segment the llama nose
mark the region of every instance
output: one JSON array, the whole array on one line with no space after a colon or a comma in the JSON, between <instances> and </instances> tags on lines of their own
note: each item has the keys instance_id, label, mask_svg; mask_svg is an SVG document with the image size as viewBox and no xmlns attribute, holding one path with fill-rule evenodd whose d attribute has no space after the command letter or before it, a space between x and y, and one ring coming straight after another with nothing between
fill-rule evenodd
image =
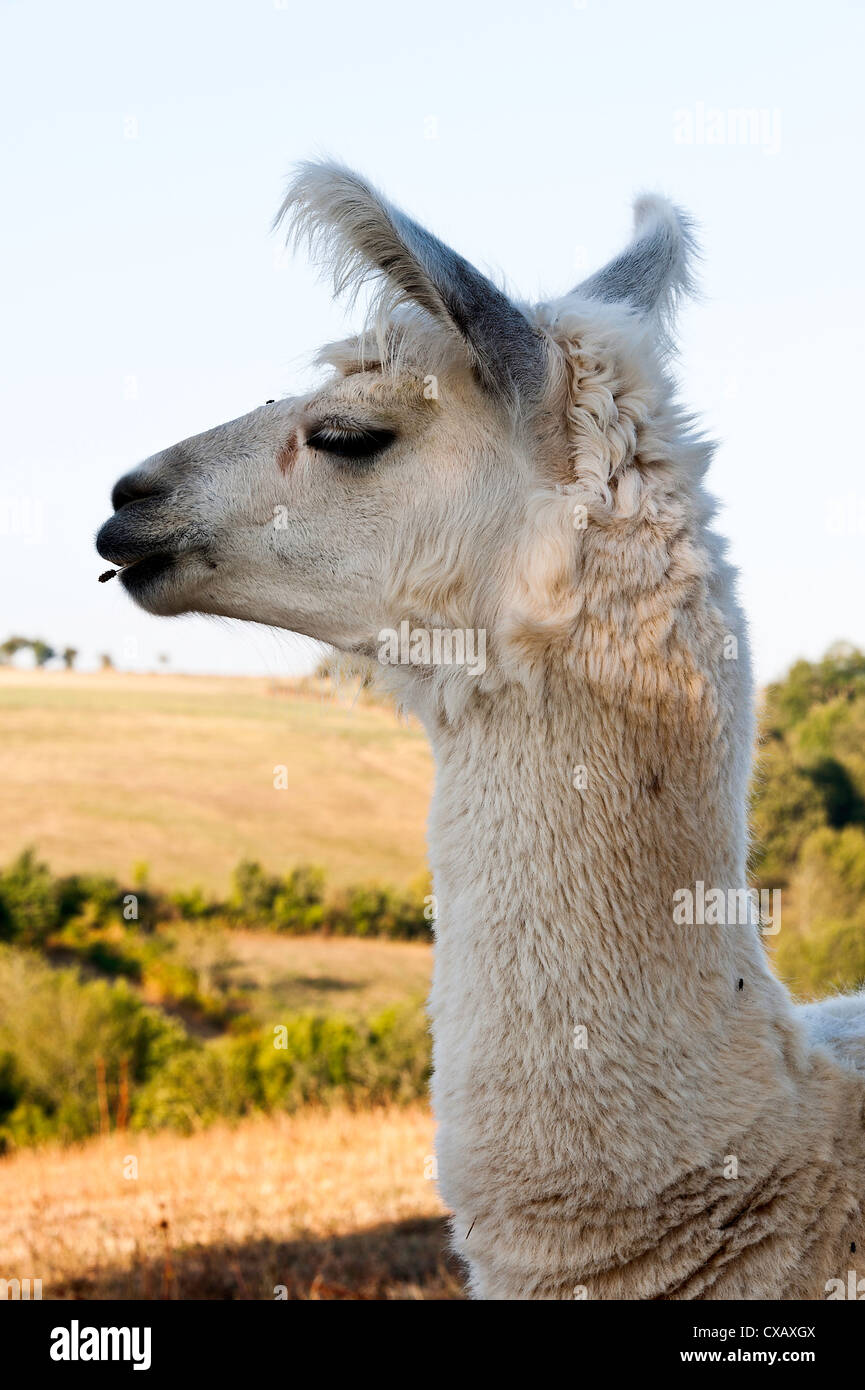
<instances>
[{"instance_id":1,"label":"llama nose","mask_svg":"<svg viewBox=\"0 0 865 1390\"><path fill-rule=\"evenodd\" d=\"M116 512L128 503L162 495L163 490L155 480L138 470L134 470L120 478L112 490L111 498L112 506Z\"/></svg>"}]
</instances>

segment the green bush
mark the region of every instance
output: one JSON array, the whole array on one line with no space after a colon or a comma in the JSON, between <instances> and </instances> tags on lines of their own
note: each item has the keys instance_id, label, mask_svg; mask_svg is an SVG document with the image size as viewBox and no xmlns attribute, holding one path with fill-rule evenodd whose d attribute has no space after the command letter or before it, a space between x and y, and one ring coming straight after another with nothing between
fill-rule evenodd
<instances>
[{"instance_id":1,"label":"green bush","mask_svg":"<svg viewBox=\"0 0 865 1390\"><path fill-rule=\"evenodd\" d=\"M98 1132L100 1125L99 1082L103 1076L109 1115L116 1121L122 1076L129 1080L132 1127L194 1129L220 1118L234 1118L254 1112L292 1111L309 1102L362 1104L407 1101L425 1093L430 1064L430 1047L422 1004L387 1010L364 1022L331 1015L292 1014L270 1029L251 1028L204 1042L190 1036L179 1022L144 1004L124 979L83 981L73 968L53 969L33 951L0 945L0 1150L54 1138L68 1143Z\"/></svg>"},{"instance_id":2,"label":"green bush","mask_svg":"<svg viewBox=\"0 0 865 1390\"><path fill-rule=\"evenodd\" d=\"M780 736L804 720L816 706L823 706L840 697L849 702L861 700L865 695L865 653L846 643L838 643L829 649L821 661L813 663L802 660L795 662L783 680L770 684L766 692L764 725L769 736Z\"/></svg>"},{"instance_id":3,"label":"green bush","mask_svg":"<svg viewBox=\"0 0 865 1390\"><path fill-rule=\"evenodd\" d=\"M310 866L299 866L283 878L272 902L272 920L275 930L299 934L319 930L324 923L326 915L325 902L325 875L322 869Z\"/></svg>"},{"instance_id":4,"label":"green bush","mask_svg":"<svg viewBox=\"0 0 865 1390\"><path fill-rule=\"evenodd\" d=\"M798 994L819 995L835 988L857 988L865 979L865 653L842 643L830 649L820 662L797 661L783 680L768 686L761 719L763 743L754 781L752 871L760 887L781 887L785 893L782 934L770 944L778 971Z\"/></svg>"},{"instance_id":5,"label":"green bush","mask_svg":"<svg viewBox=\"0 0 865 1390\"><path fill-rule=\"evenodd\" d=\"M122 902L122 891L117 881L107 876L92 874L73 874L57 880L60 922L65 922L76 917L83 917L92 927L102 927L119 912Z\"/></svg>"},{"instance_id":6,"label":"green bush","mask_svg":"<svg viewBox=\"0 0 865 1390\"><path fill-rule=\"evenodd\" d=\"M300 866L283 877L269 874L256 861L243 861L235 871L226 910L233 924L295 934L319 931L329 934L400 939L429 939L430 929L424 910L424 896L428 889L426 882L407 892L399 892L382 885L356 885L327 897L324 871L314 866Z\"/></svg>"},{"instance_id":7,"label":"green bush","mask_svg":"<svg viewBox=\"0 0 865 1390\"><path fill-rule=\"evenodd\" d=\"M40 945L59 926L62 919L60 883L52 875L46 865L38 862L32 849L27 849L0 874L0 940L14 940L24 945Z\"/></svg>"},{"instance_id":8,"label":"green bush","mask_svg":"<svg viewBox=\"0 0 865 1390\"><path fill-rule=\"evenodd\" d=\"M280 881L277 876L267 874L260 864L254 861L244 860L235 869L232 880L232 888L228 902L229 913L248 925L254 925L270 918L275 900L280 890Z\"/></svg>"},{"instance_id":9,"label":"green bush","mask_svg":"<svg viewBox=\"0 0 865 1390\"><path fill-rule=\"evenodd\" d=\"M796 994L802 997L819 997L829 992L847 989L865 983L865 917L860 916L858 920L823 918L818 931L807 934L794 933L780 936L774 957L775 967L780 977L794 988Z\"/></svg>"},{"instance_id":10,"label":"green bush","mask_svg":"<svg viewBox=\"0 0 865 1390\"><path fill-rule=\"evenodd\" d=\"M218 1039L171 1058L136 1096L132 1123L139 1128L170 1127L188 1131L221 1118L236 1118L253 1112L294 1111L304 1104L406 1102L425 1094L430 1068L430 1046L425 1017L420 1006L388 1010L361 1024L337 1017L307 1014L292 1016L269 1031Z\"/></svg>"},{"instance_id":11,"label":"green bush","mask_svg":"<svg viewBox=\"0 0 865 1390\"><path fill-rule=\"evenodd\" d=\"M751 870L762 886L786 886L803 844L811 832L827 824L825 802L812 777L792 761L785 746L776 744L763 751L757 763L751 818L752 837Z\"/></svg>"},{"instance_id":12,"label":"green bush","mask_svg":"<svg viewBox=\"0 0 865 1390\"><path fill-rule=\"evenodd\" d=\"M123 1067L133 1085L142 1085L173 1056L189 1049L191 1043L181 1026L143 1003L124 981L81 981L74 969L54 970L31 952L2 946L0 956L0 1145L23 1142L22 1136L45 1137L50 1134L68 1141L94 1132L99 1126L97 1071L101 1059L109 1092L115 1096Z\"/></svg>"},{"instance_id":13,"label":"green bush","mask_svg":"<svg viewBox=\"0 0 865 1390\"><path fill-rule=\"evenodd\" d=\"M429 939L430 927L425 917L423 896L419 890L412 893L397 893L387 888L374 885L360 885L348 889L336 897L325 916L326 927L335 934L396 939Z\"/></svg>"},{"instance_id":14,"label":"green bush","mask_svg":"<svg viewBox=\"0 0 865 1390\"><path fill-rule=\"evenodd\" d=\"M382 885L359 885L328 894L324 869L303 864L282 875L268 873L257 861L242 861L235 870L227 900L207 898L201 887L166 894L148 888L141 865L133 874L133 894L110 876L80 873L57 878L28 848L0 874L0 939L20 945L65 949L111 974L142 980L142 951L136 938L144 934L156 935L165 923L217 923L293 934L322 933L408 939L429 939L430 929L424 908L430 884L425 880L402 892ZM113 929L122 927L128 934L125 943ZM161 953L154 944L153 959Z\"/></svg>"},{"instance_id":15,"label":"green bush","mask_svg":"<svg viewBox=\"0 0 865 1390\"><path fill-rule=\"evenodd\" d=\"M180 918L186 921L201 921L213 916L217 909L212 900L207 899L202 888L197 884L192 889L184 891L177 891L171 895L170 902Z\"/></svg>"}]
</instances>

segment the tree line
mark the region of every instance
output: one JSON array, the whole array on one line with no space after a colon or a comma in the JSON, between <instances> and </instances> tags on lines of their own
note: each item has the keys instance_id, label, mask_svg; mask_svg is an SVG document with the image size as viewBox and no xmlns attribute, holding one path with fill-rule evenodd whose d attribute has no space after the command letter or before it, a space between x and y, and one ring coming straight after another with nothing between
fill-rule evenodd
<instances>
[{"instance_id":1,"label":"tree line","mask_svg":"<svg viewBox=\"0 0 865 1390\"><path fill-rule=\"evenodd\" d=\"M43 667L50 661L56 658L62 659L66 669L73 669L79 654L78 648L70 646L57 650L41 638L29 638L14 634L0 644L0 663L9 664L20 651L31 650L36 667Z\"/></svg>"},{"instance_id":2,"label":"tree line","mask_svg":"<svg viewBox=\"0 0 865 1390\"><path fill-rule=\"evenodd\" d=\"M52 661L59 660L67 670L73 670L80 654L79 649L71 645L57 649L41 638L31 638L15 634L10 636L0 644L0 665L10 665L20 652L32 652L35 667L42 669ZM99 666L101 670L113 670L115 666L114 660L109 652L98 653ZM161 666L168 666L169 656L165 653L158 653L156 659Z\"/></svg>"}]
</instances>

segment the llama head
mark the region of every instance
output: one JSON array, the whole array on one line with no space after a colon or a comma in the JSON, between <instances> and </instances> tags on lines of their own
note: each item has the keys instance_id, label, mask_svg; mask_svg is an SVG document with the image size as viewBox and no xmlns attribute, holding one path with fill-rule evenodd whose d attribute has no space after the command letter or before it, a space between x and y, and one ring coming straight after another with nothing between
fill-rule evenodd
<instances>
[{"instance_id":1,"label":"llama head","mask_svg":"<svg viewBox=\"0 0 865 1390\"><path fill-rule=\"evenodd\" d=\"M384 631L488 633L498 675L567 633L580 607L580 568L609 532L658 511L658 496L678 492L689 463L662 366L672 306L688 281L686 220L661 199L637 203L635 240L620 256L560 301L530 309L517 305L467 262L395 208L354 173L329 164L303 167L280 210L298 240L306 239L333 271L336 291L375 281L370 318L363 335L324 350L319 357L332 371L321 387L305 396L274 402L159 453L119 480L113 494L114 513L96 538L100 555L123 568L122 585L144 609L163 616L193 611L248 619L313 636L346 651L376 658ZM422 658L407 672L414 678L465 677L457 668L434 672ZM593 541L579 534L590 521Z\"/></svg>"}]
</instances>

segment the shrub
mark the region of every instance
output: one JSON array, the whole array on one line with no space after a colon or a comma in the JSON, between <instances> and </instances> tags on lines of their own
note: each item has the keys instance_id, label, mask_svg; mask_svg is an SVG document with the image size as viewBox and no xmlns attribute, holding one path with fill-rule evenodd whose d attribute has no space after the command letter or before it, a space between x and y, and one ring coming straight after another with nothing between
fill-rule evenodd
<instances>
[{"instance_id":1,"label":"shrub","mask_svg":"<svg viewBox=\"0 0 865 1390\"><path fill-rule=\"evenodd\" d=\"M299 934L319 930L325 921L326 912L324 902L325 874L322 869L311 866L299 866L284 877L272 903L272 913L273 925L276 930Z\"/></svg>"},{"instance_id":2,"label":"shrub","mask_svg":"<svg viewBox=\"0 0 865 1390\"><path fill-rule=\"evenodd\" d=\"M252 925L270 918L275 900L280 890L280 881L278 877L267 874L260 864L254 861L244 860L235 869L232 879L232 888L228 902L229 912L243 923Z\"/></svg>"},{"instance_id":3,"label":"shrub","mask_svg":"<svg viewBox=\"0 0 865 1390\"><path fill-rule=\"evenodd\" d=\"M80 915L93 927L102 927L122 909L122 889L116 880L107 876L94 874L73 874L57 880L60 922L65 922Z\"/></svg>"},{"instance_id":4,"label":"shrub","mask_svg":"<svg viewBox=\"0 0 865 1390\"><path fill-rule=\"evenodd\" d=\"M425 1018L420 1006L385 1011L364 1024L332 1016L305 1014L290 1017L271 1031L224 1037L172 1058L136 1096L132 1122L139 1128L173 1127L189 1132L220 1117L235 1118L256 1111L295 1110L308 1102L329 1103L337 1101L353 1103L406 1102L425 1093L430 1067L430 1047Z\"/></svg>"},{"instance_id":5,"label":"shrub","mask_svg":"<svg viewBox=\"0 0 865 1390\"><path fill-rule=\"evenodd\" d=\"M45 864L38 862L32 849L26 849L0 875L0 939L16 941L24 945L40 945L59 925L62 919L60 887Z\"/></svg>"},{"instance_id":6,"label":"shrub","mask_svg":"<svg viewBox=\"0 0 865 1390\"><path fill-rule=\"evenodd\" d=\"M357 885L329 895L323 868L301 864L282 876L268 873L257 861L243 860L236 868L227 900L208 899L201 887L165 894L147 888L141 865L136 872L136 916L128 918L126 890L114 879L104 875L80 873L58 878L28 849L0 874L0 939L26 946L57 946L71 951L109 973L142 979L142 953L132 940L142 933L154 936L154 960L160 953L155 941L161 924L180 921L192 924L219 921L230 926L251 927L293 934L317 932L402 939L428 939L430 932L423 901L430 888L426 879L404 892L380 885ZM128 932L126 943L114 933L111 940L96 941L94 933L112 931L116 926Z\"/></svg>"},{"instance_id":7,"label":"shrub","mask_svg":"<svg viewBox=\"0 0 865 1390\"><path fill-rule=\"evenodd\" d=\"M99 980L82 983L74 970L54 970L31 952L0 946L0 1108L0 1143L20 1143L24 1134L40 1137L52 1134L69 1141L96 1131L99 1123L97 1067L101 1058L111 1095L115 1095L124 1065L132 1083L143 1084L165 1064L169 1057L190 1047L182 1027L145 1005L123 980L115 983Z\"/></svg>"},{"instance_id":8,"label":"shrub","mask_svg":"<svg viewBox=\"0 0 865 1390\"><path fill-rule=\"evenodd\" d=\"M177 891L171 895L170 901L172 906L182 919L188 921L198 921L205 920L218 910L217 905L205 897L204 890L197 884L192 889L184 891Z\"/></svg>"}]
</instances>

